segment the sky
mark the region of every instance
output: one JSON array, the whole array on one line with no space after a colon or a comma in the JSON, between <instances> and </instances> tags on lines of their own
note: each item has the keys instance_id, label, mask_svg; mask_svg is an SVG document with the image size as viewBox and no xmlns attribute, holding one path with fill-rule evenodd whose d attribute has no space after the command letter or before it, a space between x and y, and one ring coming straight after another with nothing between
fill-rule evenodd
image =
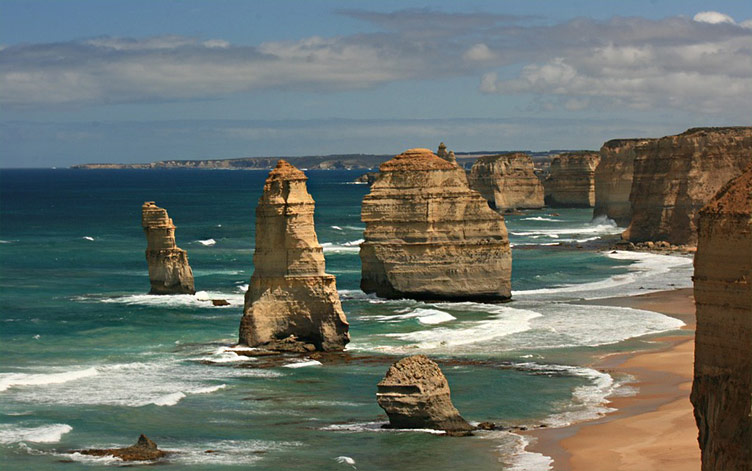
<instances>
[{"instance_id":1,"label":"sky","mask_svg":"<svg viewBox=\"0 0 752 471\"><path fill-rule=\"evenodd\" d=\"M694 126L752 125L752 3L748 1L579 0L565 1L429 1L49 0L1 0L0 5L0 167L63 167L78 163L366 153L395 154L412 147L436 148L441 140L454 151L503 150L597 149L608 139L676 134Z\"/></svg>"}]
</instances>

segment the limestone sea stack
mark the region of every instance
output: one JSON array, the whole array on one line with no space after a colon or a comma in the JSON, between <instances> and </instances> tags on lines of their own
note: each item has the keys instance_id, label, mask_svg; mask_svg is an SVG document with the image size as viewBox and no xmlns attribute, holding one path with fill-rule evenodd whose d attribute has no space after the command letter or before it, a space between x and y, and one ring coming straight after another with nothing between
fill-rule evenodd
<instances>
[{"instance_id":1,"label":"limestone sea stack","mask_svg":"<svg viewBox=\"0 0 752 471\"><path fill-rule=\"evenodd\" d=\"M193 273L189 265L186 251L177 247L175 239L175 225L165 209L159 207L152 201L147 201L142 206L142 224L147 240L146 256L151 286L150 294L195 294Z\"/></svg>"},{"instance_id":2,"label":"limestone sea stack","mask_svg":"<svg viewBox=\"0 0 752 471\"><path fill-rule=\"evenodd\" d=\"M447 150L445 143L441 142L437 150L437 156L448 162L453 164L457 164L456 157L453 151Z\"/></svg>"},{"instance_id":3,"label":"limestone sea stack","mask_svg":"<svg viewBox=\"0 0 752 471\"><path fill-rule=\"evenodd\" d=\"M727 128L693 128L681 134L648 141L635 148L634 175L630 199L633 214L629 228L621 235L625 239L633 242L656 241L666 241L672 244L696 245L697 241L697 216L699 211L727 181L741 173L752 160L752 127L731 127Z\"/></svg>"},{"instance_id":4,"label":"limestone sea stack","mask_svg":"<svg viewBox=\"0 0 752 471\"><path fill-rule=\"evenodd\" d=\"M361 290L388 298L408 298L428 300L454 300L499 301L510 297L511 252L503 217L491 209L479 193L469 188L464 170L440 158L427 149L411 149L380 165L379 177L362 203L362 220L366 225L364 240L360 247L362 267Z\"/></svg>"},{"instance_id":5,"label":"limestone sea stack","mask_svg":"<svg viewBox=\"0 0 752 471\"><path fill-rule=\"evenodd\" d=\"M600 161L595 171L595 206L593 212L593 218L604 216L615 221L619 227L627 227L631 220L632 212L630 200L630 194L633 180L635 151L636 147L647 143L650 139L614 139L605 143L600 150Z\"/></svg>"},{"instance_id":6,"label":"limestone sea stack","mask_svg":"<svg viewBox=\"0 0 752 471\"><path fill-rule=\"evenodd\" d=\"M391 366L382 380L378 383L377 400L379 406L389 415L389 428L444 430L451 433L466 434L474 429L459 413L452 403L448 382L437 364L422 354L401 359Z\"/></svg>"},{"instance_id":7,"label":"limestone sea stack","mask_svg":"<svg viewBox=\"0 0 752 471\"><path fill-rule=\"evenodd\" d=\"M256 244L254 256L254 270L245 299L244 313L240 326L240 342L249 346L288 351L308 351L312 350L333 351L342 350L349 341L349 326L341 306L334 275L325 274L325 262L322 248L317 239L314 227L314 200L307 191L305 174L284 160L280 160L267 178L262 195L256 209Z\"/></svg>"},{"instance_id":8,"label":"limestone sea stack","mask_svg":"<svg viewBox=\"0 0 752 471\"><path fill-rule=\"evenodd\" d=\"M545 204L553 207L593 207L595 203L595 180L594 176L600 157L597 152L588 151L563 153L552 160L548 177L544 180Z\"/></svg>"},{"instance_id":9,"label":"limestone sea stack","mask_svg":"<svg viewBox=\"0 0 752 471\"><path fill-rule=\"evenodd\" d=\"M709 204L700 211L698 221L698 245L694 263L694 292L697 314L694 379L691 397L698 427L703 470L752 470L752 164L744 174L734 179L722 188Z\"/></svg>"},{"instance_id":10,"label":"limestone sea stack","mask_svg":"<svg viewBox=\"0 0 752 471\"><path fill-rule=\"evenodd\" d=\"M480 157L476 161L469 172L469 183L471 188L479 192L488 202L491 207L500 211L516 209L523 209L540 208L544 206L544 190L539 178L534 174L534 165L530 155L523 153L506 154Z\"/></svg>"}]
</instances>

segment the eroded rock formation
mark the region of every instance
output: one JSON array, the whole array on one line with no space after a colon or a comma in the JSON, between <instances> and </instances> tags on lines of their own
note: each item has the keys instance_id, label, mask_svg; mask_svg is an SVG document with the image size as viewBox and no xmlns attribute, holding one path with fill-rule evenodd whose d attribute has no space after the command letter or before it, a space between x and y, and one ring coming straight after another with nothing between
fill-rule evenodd
<instances>
[{"instance_id":1,"label":"eroded rock formation","mask_svg":"<svg viewBox=\"0 0 752 471\"><path fill-rule=\"evenodd\" d=\"M195 294L194 279L185 250L178 248L175 239L175 226L169 217L166 210L155 205L154 201L147 201L142 206L142 224L147 240L146 256L151 286L150 294Z\"/></svg>"},{"instance_id":2,"label":"eroded rock formation","mask_svg":"<svg viewBox=\"0 0 752 471\"><path fill-rule=\"evenodd\" d=\"M401 359L391 366L382 380L378 383L377 402L389 417L390 427L395 428L444 430L451 433L468 433L474 429L459 413L451 401L449 385L438 365L424 355L416 355Z\"/></svg>"},{"instance_id":3,"label":"eroded rock formation","mask_svg":"<svg viewBox=\"0 0 752 471\"><path fill-rule=\"evenodd\" d=\"M752 127L736 127L732 128L693 128L681 134L648 141L635 148L634 175L630 199L633 214L629 228L621 235L624 239L634 242L665 240L673 244L697 244L697 213L728 180L741 173L752 160Z\"/></svg>"},{"instance_id":4,"label":"eroded rock formation","mask_svg":"<svg viewBox=\"0 0 752 471\"><path fill-rule=\"evenodd\" d=\"M752 164L744 174L736 178L723 187L708 205L700 211L698 222L698 246L695 258L694 291L697 313L694 380L691 397L699 430L699 441L702 452L702 470L752 470Z\"/></svg>"},{"instance_id":5,"label":"eroded rock formation","mask_svg":"<svg viewBox=\"0 0 752 471\"><path fill-rule=\"evenodd\" d=\"M594 173L600 159L599 153L584 151L565 153L561 154L553 159L550 166L548 177L544 180L545 200L546 204L553 207L593 207L595 203L595 184Z\"/></svg>"},{"instance_id":6,"label":"eroded rock formation","mask_svg":"<svg viewBox=\"0 0 752 471\"><path fill-rule=\"evenodd\" d=\"M529 155L522 153L507 154L481 157L476 160L469 173L469 183L472 189L476 190L488 201L492 208L502 211L510 209L519 209L540 208L544 206L544 190L539 178L535 175L533 162Z\"/></svg>"},{"instance_id":7,"label":"eroded rock formation","mask_svg":"<svg viewBox=\"0 0 752 471\"><path fill-rule=\"evenodd\" d=\"M448 162L457 165L456 157L453 151L448 151L446 146L442 141L437 150L437 156Z\"/></svg>"},{"instance_id":8,"label":"eroded rock formation","mask_svg":"<svg viewBox=\"0 0 752 471\"><path fill-rule=\"evenodd\" d=\"M648 143L649 139L614 139L605 143L600 150L600 162L595 171L595 205L593 213L593 217L605 216L613 220L621 227L627 227L631 220L632 213L630 199L634 170L635 147Z\"/></svg>"},{"instance_id":9,"label":"eroded rock formation","mask_svg":"<svg viewBox=\"0 0 752 471\"><path fill-rule=\"evenodd\" d=\"M510 297L511 252L503 217L491 209L481 195L468 187L464 170L438 157L427 149L411 149L380 165L381 175L364 198L362 206L362 221L366 223L365 240L361 245L360 254L362 265L361 290L383 297L440 300L502 300Z\"/></svg>"},{"instance_id":10,"label":"eroded rock formation","mask_svg":"<svg viewBox=\"0 0 752 471\"><path fill-rule=\"evenodd\" d=\"M120 459L124 461L150 461L158 459L168 455L170 453L158 449L157 444L143 434L141 434L136 444L130 447L111 449L97 449L75 450L74 453L93 456L112 456Z\"/></svg>"},{"instance_id":11,"label":"eroded rock formation","mask_svg":"<svg viewBox=\"0 0 752 471\"><path fill-rule=\"evenodd\" d=\"M256 210L256 244L254 256L254 270L245 299L245 308L240 327L240 342L250 346L261 346L269 349L291 351L330 350L342 350L349 341L348 324L339 299L334 275L325 274L325 259L314 229L314 202L306 187L307 178L304 173L281 159L268 176Z\"/></svg>"}]
</instances>

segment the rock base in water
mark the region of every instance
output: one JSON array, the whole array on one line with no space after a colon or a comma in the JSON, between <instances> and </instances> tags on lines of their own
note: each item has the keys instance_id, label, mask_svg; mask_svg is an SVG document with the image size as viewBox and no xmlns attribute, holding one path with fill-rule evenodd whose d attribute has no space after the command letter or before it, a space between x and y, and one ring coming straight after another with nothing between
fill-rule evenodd
<instances>
[{"instance_id":1,"label":"rock base in water","mask_svg":"<svg viewBox=\"0 0 752 471\"><path fill-rule=\"evenodd\" d=\"M113 449L96 449L76 450L72 452L84 455L97 456L112 456L120 459L124 461L153 461L168 455L168 452L158 449L157 444L143 434L141 434L136 444L129 447Z\"/></svg>"},{"instance_id":2,"label":"rock base in water","mask_svg":"<svg viewBox=\"0 0 752 471\"><path fill-rule=\"evenodd\" d=\"M177 247L175 239L175 225L165 209L156 206L154 202L148 201L142 205L142 226L147 239L146 257L147 261L151 286L150 294L195 294L194 280L192 271L189 265L186 251Z\"/></svg>"}]
</instances>

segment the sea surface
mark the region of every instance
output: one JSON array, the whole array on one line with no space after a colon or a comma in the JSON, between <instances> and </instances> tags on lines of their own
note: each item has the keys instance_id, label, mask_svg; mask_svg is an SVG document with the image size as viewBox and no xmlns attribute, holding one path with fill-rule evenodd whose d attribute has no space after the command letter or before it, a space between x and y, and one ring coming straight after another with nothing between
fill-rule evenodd
<instances>
[{"instance_id":1,"label":"sea surface","mask_svg":"<svg viewBox=\"0 0 752 471\"><path fill-rule=\"evenodd\" d=\"M272 360L241 357L233 352L247 284L253 271L254 213L267 171L138 170L0 170L0 467L4 470L95 469L123 465L119 460L66 453L76 449L130 446L143 432L173 454L159 469L216 470L254 469L263 470L548 470L550 459L524 450L527 439L510 431L477 432L474 437L447 437L430 430L382 430L386 417L375 401L376 385L391 363L405 355L423 353L438 361L449 380L454 403L469 422L491 421L507 426L558 427L599 416L609 410L608 396L635 393L629 379L585 367L596 355L651 347L651 337L681 328L683 322L654 312L577 303L584 300L691 286L691 258L609 251L603 240L615 239L621 230L608 220L591 220L590 209L536 210L505 218L513 247L513 303L435 303L380 299L360 292L359 244L364 236L359 205L369 186L350 183L361 171L308 171L308 187L316 202L315 226L326 256L327 272L334 273L353 337L345 354L313 359L292 355ZM140 217L142 202L152 200L168 210L177 227L177 245L187 250L199 292L194 296L150 296ZM209 299L226 299L231 305L213 308Z\"/></svg>"}]
</instances>

